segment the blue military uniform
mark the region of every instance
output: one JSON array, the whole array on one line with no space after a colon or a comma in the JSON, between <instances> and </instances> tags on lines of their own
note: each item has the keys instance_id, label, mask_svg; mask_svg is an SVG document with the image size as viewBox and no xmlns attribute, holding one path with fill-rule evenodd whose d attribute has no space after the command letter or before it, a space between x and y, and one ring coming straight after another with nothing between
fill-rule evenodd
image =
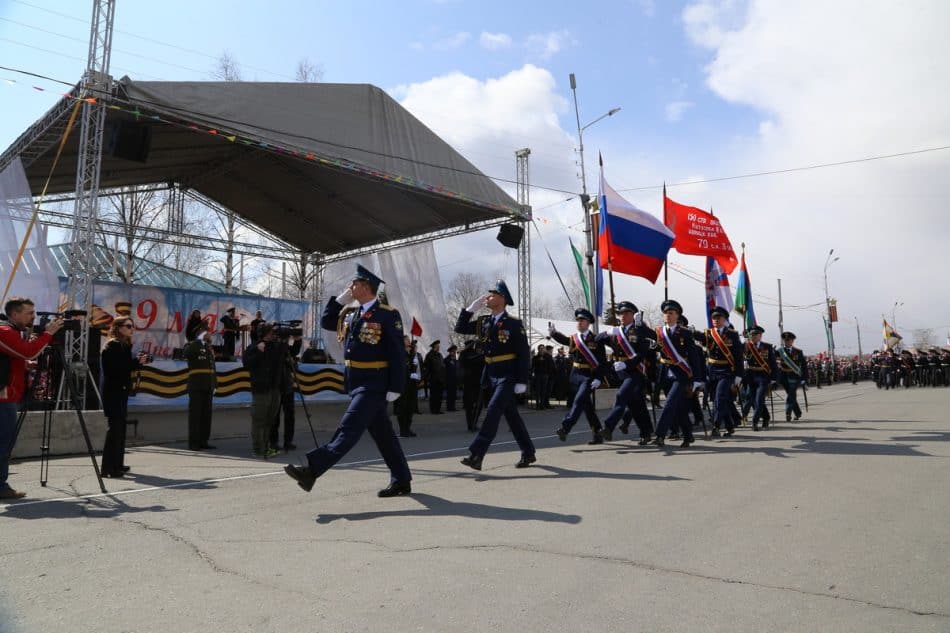
<instances>
[{"instance_id":1,"label":"blue military uniform","mask_svg":"<svg viewBox=\"0 0 950 633\"><path fill-rule=\"evenodd\" d=\"M645 407L645 388L647 384L646 363L647 359L652 356L655 343L655 333L643 324L630 323L626 326L620 325L618 333L604 331L596 337L600 344L610 346L614 351L614 356L625 363L624 368L616 373L621 382L617 390L614 406L603 422L604 427L602 434L605 439L612 439L612 432L629 407L632 412L642 413L635 416L640 432L640 445L648 443L653 432L653 427L647 415L644 419ZM636 306L625 301L618 304L618 311L626 311L637 312ZM634 357L629 357L621 337L625 340L634 353Z\"/></svg>"},{"instance_id":2,"label":"blue military uniform","mask_svg":"<svg viewBox=\"0 0 950 633\"><path fill-rule=\"evenodd\" d=\"M388 415L386 396L387 392L401 393L406 379L406 374L403 326L399 312L390 306L380 304L377 299L366 305L341 315L342 307L332 296L324 309L321 321L322 328L329 330L337 330L344 350L344 388L352 399L337 429L329 442L309 452L306 456L311 476L317 478L339 461L359 440L365 430L369 432L390 471L392 484L403 485L407 491L411 476L407 461ZM360 274L371 274L359 267Z\"/></svg>"},{"instance_id":3,"label":"blue military uniform","mask_svg":"<svg viewBox=\"0 0 950 633\"><path fill-rule=\"evenodd\" d=\"M745 381L753 391L753 395L743 407L744 414L750 405L754 407L753 418L753 430L759 430L759 421L764 427L768 427L770 418L765 403L765 397L772 382L776 382L778 378L778 372L775 349L771 344L761 341L757 345L748 339L744 347L744 357L746 365ZM759 326L754 326L746 335L750 336L756 333L763 333L764 329Z\"/></svg>"},{"instance_id":4,"label":"blue military uniform","mask_svg":"<svg viewBox=\"0 0 950 633\"><path fill-rule=\"evenodd\" d=\"M655 443L662 447L665 443L665 438L674 423L686 417L687 401L692 382L704 382L704 366L701 355L693 339L692 333L684 326L664 326L657 327L656 333L658 342L660 367L659 376L660 383L667 396L657 424ZM684 447L694 442L691 425L687 423L681 425L683 433ZM681 305L674 301L666 301L661 305L662 311L675 310L682 314Z\"/></svg>"},{"instance_id":5,"label":"blue military uniform","mask_svg":"<svg viewBox=\"0 0 950 633\"><path fill-rule=\"evenodd\" d=\"M777 350L778 367L784 388L786 392L786 421L790 421L793 413L796 420L800 419L802 412L797 400L797 393L799 385L805 390L808 378L806 359L803 351L793 346L793 342L796 337L792 332L783 332L782 338L784 345Z\"/></svg>"},{"instance_id":6,"label":"blue military uniform","mask_svg":"<svg viewBox=\"0 0 950 633\"><path fill-rule=\"evenodd\" d=\"M607 372L605 348L589 328L584 334L577 333L588 350L582 350L577 343L574 334L570 337L555 330L550 331L550 336L560 344L569 346L568 354L572 363L572 367L569 379L570 385L574 393L570 408L563 419L559 428L555 431L561 441L565 441L568 434L583 412L592 431L593 437L590 444L602 443L601 431L602 427L594 405L592 381L596 380L603 381ZM587 319L591 324L594 320L592 313L582 307L575 310L575 319Z\"/></svg>"},{"instance_id":7,"label":"blue military uniform","mask_svg":"<svg viewBox=\"0 0 950 633\"><path fill-rule=\"evenodd\" d=\"M514 389L517 384L528 385L530 354L525 328L521 320L511 317L505 310L496 316L488 315L472 319L473 313L464 308L460 313L454 329L455 333L477 336L477 348L484 354L485 365L482 375L481 384L488 392L488 403L484 420L477 435L469 447L471 456L463 460L464 465L480 470L482 459L487 452L497 432L500 421L503 414L523 456L517 466L526 466L535 461L535 448L518 409ZM507 306L514 304L505 283L499 280L491 292L503 295Z\"/></svg>"},{"instance_id":8,"label":"blue military uniform","mask_svg":"<svg viewBox=\"0 0 950 633\"><path fill-rule=\"evenodd\" d=\"M712 328L706 329L700 337L706 350L707 360L707 382L709 390L714 396L715 417L713 421L715 437L720 429L725 428L725 436L732 436L737 421L734 416L733 389L735 378L740 378L744 375L743 346L736 331L727 325L720 329ZM728 310L717 307L710 313L728 318Z\"/></svg>"}]
</instances>

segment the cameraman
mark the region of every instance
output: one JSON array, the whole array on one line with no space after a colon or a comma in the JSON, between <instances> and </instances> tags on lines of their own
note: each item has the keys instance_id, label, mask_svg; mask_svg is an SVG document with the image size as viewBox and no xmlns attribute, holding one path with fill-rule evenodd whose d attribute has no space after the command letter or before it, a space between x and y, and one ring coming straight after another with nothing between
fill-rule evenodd
<instances>
[{"instance_id":1,"label":"cameraman","mask_svg":"<svg viewBox=\"0 0 950 633\"><path fill-rule=\"evenodd\" d=\"M265 323L260 328L258 342L247 347L242 356L243 365L249 370L252 395L251 416L251 430L252 450L253 456L269 458L280 453L273 449L269 445L270 429L281 403L280 384L286 357L288 353L286 344L280 343L277 339L277 330L274 323Z\"/></svg>"},{"instance_id":2,"label":"cameraman","mask_svg":"<svg viewBox=\"0 0 950 633\"><path fill-rule=\"evenodd\" d=\"M10 487L7 481L9 473L9 460L16 438L17 406L25 393L27 361L33 361L52 340L53 335L63 327L63 321L59 318L54 318L47 323L44 331L37 336L32 334L32 324L35 317L35 305L29 298L13 297L4 306L5 319L0 320L0 499L16 499L24 497L25 493L17 491Z\"/></svg>"}]
</instances>

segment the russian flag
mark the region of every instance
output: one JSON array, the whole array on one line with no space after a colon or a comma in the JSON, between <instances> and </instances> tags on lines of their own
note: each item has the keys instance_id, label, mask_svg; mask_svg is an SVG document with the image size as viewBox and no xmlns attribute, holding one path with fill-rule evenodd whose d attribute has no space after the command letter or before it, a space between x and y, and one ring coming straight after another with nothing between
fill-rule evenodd
<instances>
[{"instance_id":1,"label":"russian flag","mask_svg":"<svg viewBox=\"0 0 950 633\"><path fill-rule=\"evenodd\" d=\"M674 239L674 234L661 220L648 213L637 208L621 196L606 183L601 165L599 202L600 218L598 238L599 263L601 268L645 278L655 283Z\"/></svg>"}]
</instances>

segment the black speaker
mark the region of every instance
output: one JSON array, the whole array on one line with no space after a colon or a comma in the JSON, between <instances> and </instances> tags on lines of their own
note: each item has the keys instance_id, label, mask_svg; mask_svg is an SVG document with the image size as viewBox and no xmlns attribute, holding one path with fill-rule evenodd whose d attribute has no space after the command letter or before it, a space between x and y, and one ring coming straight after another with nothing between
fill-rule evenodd
<instances>
[{"instance_id":1,"label":"black speaker","mask_svg":"<svg viewBox=\"0 0 950 633\"><path fill-rule=\"evenodd\" d=\"M111 156L137 162L146 162L149 154L152 132L151 126L127 121L120 121L109 124L106 131L105 149Z\"/></svg>"},{"instance_id":2,"label":"black speaker","mask_svg":"<svg viewBox=\"0 0 950 633\"><path fill-rule=\"evenodd\" d=\"M515 249L519 248L524 232L523 228L517 225L511 224L503 224L500 227L497 239L500 243L506 247Z\"/></svg>"}]
</instances>

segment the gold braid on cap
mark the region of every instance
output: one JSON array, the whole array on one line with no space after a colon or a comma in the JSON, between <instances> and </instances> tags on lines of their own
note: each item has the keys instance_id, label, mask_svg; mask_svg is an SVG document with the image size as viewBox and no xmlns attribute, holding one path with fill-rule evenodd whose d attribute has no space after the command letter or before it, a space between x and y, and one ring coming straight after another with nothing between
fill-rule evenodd
<instances>
[{"instance_id":1,"label":"gold braid on cap","mask_svg":"<svg viewBox=\"0 0 950 633\"><path fill-rule=\"evenodd\" d=\"M349 321L348 317L358 308L350 306L352 307L347 307L342 310L339 315L336 329L338 342L342 343L346 336L349 325Z\"/></svg>"}]
</instances>

